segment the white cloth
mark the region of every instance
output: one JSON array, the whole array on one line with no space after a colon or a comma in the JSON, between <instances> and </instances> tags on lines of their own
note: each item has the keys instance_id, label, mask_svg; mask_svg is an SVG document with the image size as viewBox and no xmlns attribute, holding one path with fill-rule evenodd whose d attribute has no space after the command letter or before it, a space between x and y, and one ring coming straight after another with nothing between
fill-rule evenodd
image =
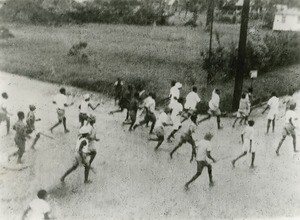
<instances>
[{"instance_id":1,"label":"white cloth","mask_svg":"<svg viewBox=\"0 0 300 220\"><path fill-rule=\"evenodd\" d=\"M196 147L196 160L199 161L206 161L207 157L207 152L210 152L212 150L211 143L212 142L202 139L204 140L201 140L195 143Z\"/></svg>"},{"instance_id":2,"label":"white cloth","mask_svg":"<svg viewBox=\"0 0 300 220\"><path fill-rule=\"evenodd\" d=\"M178 87L178 85L173 86L170 90L170 102L169 106L172 110L172 106L175 101L176 101L175 98L178 99L179 99L180 95L180 91Z\"/></svg>"},{"instance_id":3,"label":"white cloth","mask_svg":"<svg viewBox=\"0 0 300 220\"><path fill-rule=\"evenodd\" d=\"M196 109L197 103L200 102L200 98L199 98L198 94L193 91L189 93L186 97L185 109L197 110Z\"/></svg>"},{"instance_id":4,"label":"white cloth","mask_svg":"<svg viewBox=\"0 0 300 220\"><path fill-rule=\"evenodd\" d=\"M50 212L51 210L50 206L45 200L41 199L37 198L39 199L34 199L29 205L30 209L31 207L31 212L29 216L29 219L32 220L42 220L46 219L44 217L45 214Z\"/></svg>"},{"instance_id":5,"label":"white cloth","mask_svg":"<svg viewBox=\"0 0 300 220\"><path fill-rule=\"evenodd\" d=\"M96 129L94 124L94 128L92 125L88 124L89 125L85 125L88 127L89 133L89 141L90 139L88 146L90 150L91 150L95 149L96 135Z\"/></svg>"},{"instance_id":6,"label":"white cloth","mask_svg":"<svg viewBox=\"0 0 300 220\"><path fill-rule=\"evenodd\" d=\"M114 86L117 86L119 82L117 80L114 84ZM120 83L121 87L123 84L123 82L121 80Z\"/></svg>"},{"instance_id":7,"label":"white cloth","mask_svg":"<svg viewBox=\"0 0 300 220\"><path fill-rule=\"evenodd\" d=\"M155 128L162 127L164 127L164 123L165 124L167 123L169 119L168 115L164 112L162 112L159 116L157 122L156 120Z\"/></svg>"},{"instance_id":8,"label":"white cloth","mask_svg":"<svg viewBox=\"0 0 300 220\"><path fill-rule=\"evenodd\" d=\"M273 120L278 113L279 111L279 98L275 97L277 96L272 96L274 97L270 98L267 104L271 107L270 108L267 118L271 120Z\"/></svg>"},{"instance_id":9,"label":"white cloth","mask_svg":"<svg viewBox=\"0 0 300 220\"><path fill-rule=\"evenodd\" d=\"M86 141L86 145L82 148L82 152L84 153L88 153L89 152L88 145L89 147L89 142L87 138L85 138L79 137L76 144L75 151L78 152L79 152L80 146L83 141Z\"/></svg>"},{"instance_id":10,"label":"white cloth","mask_svg":"<svg viewBox=\"0 0 300 220\"><path fill-rule=\"evenodd\" d=\"M54 98L55 103L56 101L57 108L64 110L65 108L65 104L67 104L67 99L66 95L61 94L57 94Z\"/></svg>"},{"instance_id":11,"label":"white cloth","mask_svg":"<svg viewBox=\"0 0 300 220\"><path fill-rule=\"evenodd\" d=\"M217 111L219 108L220 99L219 95L215 92L215 89L212 94L212 97L209 103L209 108L214 111Z\"/></svg>"},{"instance_id":12,"label":"white cloth","mask_svg":"<svg viewBox=\"0 0 300 220\"><path fill-rule=\"evenodd\" d=\"M297 126L298 119L296 114L295 111L291 110L289 110L286 112L285 119L285 123L288 124L290 123L290 119L292 119L292 124L293 122L294 126Z\"/></svg>"},{"instance_id":13,"label":"white cloth","mask_svg":"<svg viewBox=\"0 0 300 220\"><path fill-rule=\"evenodd\" d=\"M156 106L155 100L151 97L150 96L148 97L144 100L144 108L145 106L148 110L149 111L153 113L155 113L155 104Z\"/></svg>"},{"instance_id":14,"label":"white cloth","mask_svg":"<svg viewBox=\"0 0 300 220\"><path fill-rule=\"evenodd\" d=\"M83 100L80 105L80 113L88 114L89 106L89 101L87 101Z\"/></svg>"},{"instance_id":15,"label":"white cloth","mask_svg":"<svg viewBox=\"0 0 300 220\"><path fill-rule=\"evenodd\" d=\"M177 101L175 101L172 106L171 109L172 107L171 119L173 123L173 129L176 130L181 126L181 116L178 114L183 111L183 107L182 104L181 104Z\"/></svg>"},{"instance_id":16,"label":"white cloth","mask_svg":"<svg viewBox=\"0 0 300 220\"><path fill-rule=\"evenodd\" d=\"M7 109L8 107L8 103L7 99L1 98L0 105L0 113L7 113L2 109L9 110Z\"/></svg>"},{"instance_id":17,"label":"white cloth","mask_svg":"<svg viewBox=\"0 0 300 220\"><path fill-rule=\"evenodd\" d=\"M255 132L253 127L247 126L242 133L243 135L244 140L243 147L243 151L245 151L249 152L250 148L250 140L252 140L252 145L251 152L255 152L255 148L254 141Z\"/></svg>"}]
</instances>

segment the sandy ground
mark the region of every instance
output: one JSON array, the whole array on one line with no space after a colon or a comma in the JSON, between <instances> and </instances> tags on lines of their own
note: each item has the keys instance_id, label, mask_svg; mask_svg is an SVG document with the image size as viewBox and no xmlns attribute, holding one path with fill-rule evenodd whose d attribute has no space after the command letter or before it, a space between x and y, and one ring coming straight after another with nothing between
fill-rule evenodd
<instances>
[{"instance_id":1,"label":"sandy ground","mask_svg":"<svg viewBox=\"0 0 300 220\"><path fill-rule=\"evenodd\" d=\"M83 90L67 87L67 91L75 95L75 105L66 110L70 133L64 135L62 127L58 127L53 134L55 141L41 137L36 147L38 151L27 149L23 158L25 166L30 166L22 171L7 170L2 167L16 168L15 161L6 162L7 154L15 150L13 130L9 136L5 136L5 125L1 122L0 131L1 136L0 159L0 219L19 219L30 201L34 198L37 190L44 188L50 192L49 201L52 207L52 212L56 219L180 219L247 218L264 218L300 217L300 153L294 154L292 148L292 139L288 137L282 147L280 158L274 153L281 134L284 118L277 120L277 127L274 134L265 135L266 115L261 116L261 109L254 111L252 115L256 122L257 137L255 141L258 146L255 169L249 170L250 157L246 157L236 164L236 168L232 169L230 161L242 151L240 136L243 127L231 128L233 119L221 119L225 129L217 131L215 119L205 122L198 127L197 134L200 138L208 129L214 132L212 155L217 159L217 163L213 164L213 176L216 184L212 189L208 185L208 177L206 169L198 180L192 184L190 190L186 192L182 186L196 173L196 162L189 163L191 148L186 144L174 154L173 160L169 160L169 153L179 139L179 133L173 143L164 143L156 154L153 150L156 143L148 142L148 128L143 127L132 133L127 131L128 127L122 127L121 123L126 114L107 115L109 111L115 108L113 102L97 94L93 95L93 102L103 102L96 111L98 136L101 140L97 147L98 154L94 162L96 174L91 173L90 178L93 182L87 185L83 185L83 168L79 168L66 179L66 186L61 185L59 179L66 169L72 165L73 156L72 151L74 147L79 126L78 117L78 108ZM0 92L8 91L11 111L15 114L11 117L12 125L17 119L16 112L20 110L27 112L29 103L37 106L36 115L43 119L37 124L38 129L49 135L49 127L57 121L55 107L52 103L52 96L58 92L59 85L45 83L0 72ZM300 105L300 94L295 94L295 98ZM32 139L27 142L27 146L31 145ZM284 111L282 105L281 117ZM167 128L168 134L171 128Z\"/></svg>"}]
</instances>

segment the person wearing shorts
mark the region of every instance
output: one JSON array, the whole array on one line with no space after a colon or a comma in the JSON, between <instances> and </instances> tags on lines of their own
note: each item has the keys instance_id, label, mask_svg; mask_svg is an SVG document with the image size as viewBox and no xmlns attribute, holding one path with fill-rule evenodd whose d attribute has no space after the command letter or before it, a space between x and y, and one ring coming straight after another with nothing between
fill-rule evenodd
<instances>
[{"instance_id":1,"label":"person wearing shorts","mask_svg":"<svg viewBox=\"0 0 300 220\"><path fill-rule=\"evenodd\" d=\"M194 122L190 121L187 130L181 135L180 140L176 147L170 152L170 157L172 160L173 155L183 144L188 143L192 146L192 151L195 157L196 152L195 151L195 142L193 137L193 133L194 135L196 128L196 124L195 126ZM191 160L192 162L192 159Z\"/></svg>"},{"instance_id":2,"label":"person wearing shorts","mask_svg":"<svg viewBox=\"0 0 300 220\"><path fill-rule=\"evenodd\" d=\"M170 139L175 137L174 136L182 126L181 121L181 115L183 111L183 99L181 98L180 97L177 101L176 97L175 100L172 105L172 108L171 119L173 123L173 130L170 134L167 139L169 143L172 140Z\"/></svg>"},{"instance_id":3,"label":"person wearing shorts","mask_svg":"<svg viewBox=\"0 0 300 220\"><path fill-rule=\"evenodd\" d=\"M148 140L152 141L156 141L158 142L155 148L155 152L160 147L163 142L165 138L165 133L164 128L169 125L168 123L169 119L170 109L167 107L166 107L163 112L161 112L155 125L154 132L157 137L158 138L151 138Z\"/></svg>"},{"instance_id":4,"label":"person wearing shorts","mask_svg":"<svg viewBox=\"0 0 300 220\"><path fill-rule=\"evenodd\" d=\"M182 87L182 84L178 82L176 83L175 84L170 90L170 94L169 96L170 98L170 102L168 107L171 109L172 112L172 108L175 101L176 103L176 100L178 100L180 96L180 91ZM173 86L173 81L172 84Z\"/></svg>"},{"instance_id":5,"label":"person wearing shorts","mask_svg":"<svg viewBox=\"0 0 300 220\"><path fill-rule=\"evenodd\" d=\"M57 110L58 122L50 128L51 134L53 130L53 129L60 125L61 124L63 124L64 129L65 133L68 133L70 131L67 129L66 122L65 111L65 107L67 107L72 105L75 103L67 104L67 99L66 92L65 88L62 88L59 90L60 94L59 94L54 97L53 104L56 104L57 106Z\"/></svg>"},{"instance_id":6,"label":"person wearing shorts","mask_svg":"<svg viewBox=\"0 0 300 220\"><path fill-rule=\"evenodd\" d=\"M84 122L88 120L89 116L88 112L90 107L93 111L94 110L101 104L99 103L95 106L93 106L90 102L90 94L85 94L84 97L84 99L79 106L80 111L79 116L79 121L81 125L81 128L84 124Z\"/></svg>"},{"instance_id":7,"label":"person wearing shorts","mask_svg":"<svg viewBox=\"0 0 300 220\"><path fill-rule=\"evenodd\" d=\"M279 99L274 91L273 93L272 91L272 96L268 101L267 106L262 113L263 115L266 110L270 109L268 113L267 120L268 120L267 125L267 131L266 133L268 134L271 122L272 122L272 132L274 133L275 128L275 124L276 116L278 115L279 109Z\"/></svg>"},{"instance_id":8,"label":"person wearing shorts","mask_svg":"<svg viewBox=\"0 0 300 220\"><path fill-rule=\"evenodd\" d=\"M286 136L291 136L293 140L293 144L294 152L297 152L296 145L296 134L295 129L298 122L298 118L295 112L296 105L297 104L294 103L290 104L290 111L289 109L286 113L285 119L285 123L282 134L282 138L279 143L276 152L277 156L279 156L279 151L283 143L286 138Z\"/></svg>"},{"instance_id":9,"label":"person wearing shorts","mask_svg":"<svg viewBox=\"0 0 300 220\"><path fill-rule=\"evenodd\" d=\"M243 145L243 153L236 158L231 162L233 167L235 167L235 163L241 158L247 155L248 151L252 155L250 168L254 168L255 153L256 151L255 144L254 146L253 141L255 134L253 126L254 126L254 122L253 120L249 120L248 125L244 130L241 135L241 137Z\"/></svg>"},{"instance_id":10,"label":"person wearing shorts","mask_svg":"<svg viewBox=\"0 0 300 220\"><path fill-rule=\"evenodd\" d=\"M12 158L10 157L18 156L17 162L18 164L22 163L21 159L25 151L25 148L26 138L30 138L30 137L27 133L27 127L25 123L23 121L25 117L25 116L24 112L19 112L17 113L18 117L18 121L14 124L13 128L16 132L15 138L14 139L15 143L17 146L18 150L9 156L8 159L9 160Z\"/></svg>"},{"instance_id":11,"label":"person wearing shorts","mask_svg":"<svg viewBox=\"0 0 300 220\"><path fill-rule=\"evenodd\" d=\"M234 128L237 121L241 118L241 119L239 123L241 126L243 121L243 119L245 124L246 124L248 120L248 116L250 111L250 106L248 100L246 99L246 95L247 94L243 93L240 100L239 107L236 118L232 126Z\"/></svg>"},{"instance_id":12,"label":"person wearing shorts","mask_svg":"<svg viewBox=\"0 0 300 220\"><path fill-rule=\"evenodd\" d=\"M91 168L91 165L97 153L97 151L95 145L99 140L98 138L97 138L95 125L96 121L96 117L92 115L90 115L90 117L88 119L88 124L86 126L88 127L89 133L89 143L87 156L88 155L90 156L89 165Z\"/></svg>"},{"instance_id":13,"label":"person wearing shorts","mask_svg":"<svg viewBox=\"0 0 300 220\"><path fill-rule=\"evenodd\" d=\"M120 78L117 78L117 80L114 84L115 92L114 96L115 94L115 105L122 97L123 87L123 83Z\"/></svg>"},{"instance_id":14,"label":"person wearing shorts","mask_svg":"<svg viewBox=\"0 0 300 220\"><path fill-rule=\"evenodd\" d=\"M37 132L35 127L35 123L36 121L40 121L42 119L36 119L35 114L36 107L33 105L29 105L29 110L30 110L27 115L26 119L27 129L27 134L33 134L34 137L35 135L33 142L31 146L31 149L35 150L35 146L40 137L40 132Z\"/></svg>"},{"instance_id":15,"label":"person wearing shorts","mask_svg":"<svg viewBox=\"0 0 300 220\"><path fill-rule=\"evenodd\" d=\"M197 87L195 86L193 86L192 90L186 97L186 101L184 107L185 112L187 112L187 118L186 116L182 122L182 123L189 118L196 124L197 116L197 112L196 107L197 105L201 100L197 93Z\"/></svg>"},{"instance_id":16,"label":"person wearing shorts","mask_svg":"<svg viewBox=\"0 0 300 220\"><path fill-rule=\"evenodd\" d=\"M135 96L131 99L129 109L129 113L130 121L127 121L123 122L123 125L130 124L129 131L132 131L133 127L136 122L137 117L137 113L139 106L139 93L136 92L134 95Z\"/></svg>"},{"instance_id":17,"label":"person wearing shorts","mask_svg":"<svg viewBox=\"0 0 300 220\"><path fill-rule=\"evenodd\" d=\"M2 92L2 97L0 101L0 125L2 121L5 121L6 122L7 134L8 135L10 131L10 116L9 118L10 113L8 111L8 107L7 102L8 96L6 92L4 92L3 94Z\"/></svg>"},{"instance_id":18,"label":"person wearing shorts","mask_svg":"<svg viewBox=\"0 0 300 220\"><path fill-rule=\"evenodd\" d=\"M90 165L88 161L89 145L89 134L90 130L85 126L83 126L79 131L79 135L75 149L75 156L73 164L71 168L66 171L64 175L60 178L61 182L64 182L66 177L78 168L78 166L83 165L85 169L84 172L84 183L89 183L88 177L89 173Z\"/></svg>"},{"instance_id":19,"label":"person wearing shorts","mask_svg":"<svg viewBox=\"0 0 300 220\"><path fill-rule=\"evenodd\" d=\"M221 129L221 121L220 123L221 112L219 107L220 101L220 91L219 89L215 89L212 93L212 97L209 103L209 105L208 116L202 119L198 122L198 124L209 119L213 116L216 116L217 120L217 123L218 129Z\"/></svg>"},{"instance_id":20,"label":"person wearing shorts","mask_svg":"<svg viewBox=\"0 0 300 220\"><path fill-rule=\"evenodd\" d=\"M216 160L211 156L212 145L211 147L211 140L213 136L211 133L206 133L203 140L198 141L195 145L196 147L196 154L197 170L196 174L192 177L190 181L188 181L185 185L185 189L187 190L189 189L189 185L197 179L201 174L204 168L207 167L208 171L209 181L209 185L213 187L214 183L212 176L212 165L207 162L207 158L211 159L215 164ZM192 153L192 161L194 157L194 153Z\"/></svg>"}]
</instances>

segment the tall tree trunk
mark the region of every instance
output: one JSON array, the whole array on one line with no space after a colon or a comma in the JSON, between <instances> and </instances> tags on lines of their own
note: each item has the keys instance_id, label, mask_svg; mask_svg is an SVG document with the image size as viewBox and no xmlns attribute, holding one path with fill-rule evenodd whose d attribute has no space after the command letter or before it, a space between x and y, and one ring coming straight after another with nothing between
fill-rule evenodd
<instances>
[{"instance_id":1,"label":"tall tree trunk","mask_svg":"<svg viewBox=\"0 0 300 220\"><path fill-rule=\"evenodd\" d=\"M232 109L233 111L237 110L239 106L239 102L241 95L243 87L243 83L245 67L246 49L247 38L248 30L249 10L250 6L250 0L244 0L244 2L242 12L241 22L240 35L238 53L237 67L236 71L235 82L233 98Z\"/></svg>"},{"instance_id":2,"label":"tall tree trunk","mask_svg":"<svg viewBox=\"0 0 300 220\"><path fill-rule=\"evenodd\" d=\"M206 29L207 29L211 22L213 18L214 6L214 1L216 0L207 0L208 2L207 14L206 19Z\"/></svg>"}]
</instances>

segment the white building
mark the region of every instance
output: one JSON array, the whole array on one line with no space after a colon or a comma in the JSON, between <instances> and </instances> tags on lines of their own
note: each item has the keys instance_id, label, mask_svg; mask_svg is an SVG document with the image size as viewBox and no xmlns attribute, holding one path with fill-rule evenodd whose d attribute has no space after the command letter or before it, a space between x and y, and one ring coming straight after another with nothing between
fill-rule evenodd
<instances>
[{"instance_id":1,"label":"white building","mask_svg":"<svg viewBox=\"0 0 300 220\"><path fill-rule=\"evenodd\" d=\"M280 31L300 31L300 10L296 8L292 8L286 9L286 8L282 10L278 10L275 15L273 26L273 30Z\"/></svg>"}]
</instances>

